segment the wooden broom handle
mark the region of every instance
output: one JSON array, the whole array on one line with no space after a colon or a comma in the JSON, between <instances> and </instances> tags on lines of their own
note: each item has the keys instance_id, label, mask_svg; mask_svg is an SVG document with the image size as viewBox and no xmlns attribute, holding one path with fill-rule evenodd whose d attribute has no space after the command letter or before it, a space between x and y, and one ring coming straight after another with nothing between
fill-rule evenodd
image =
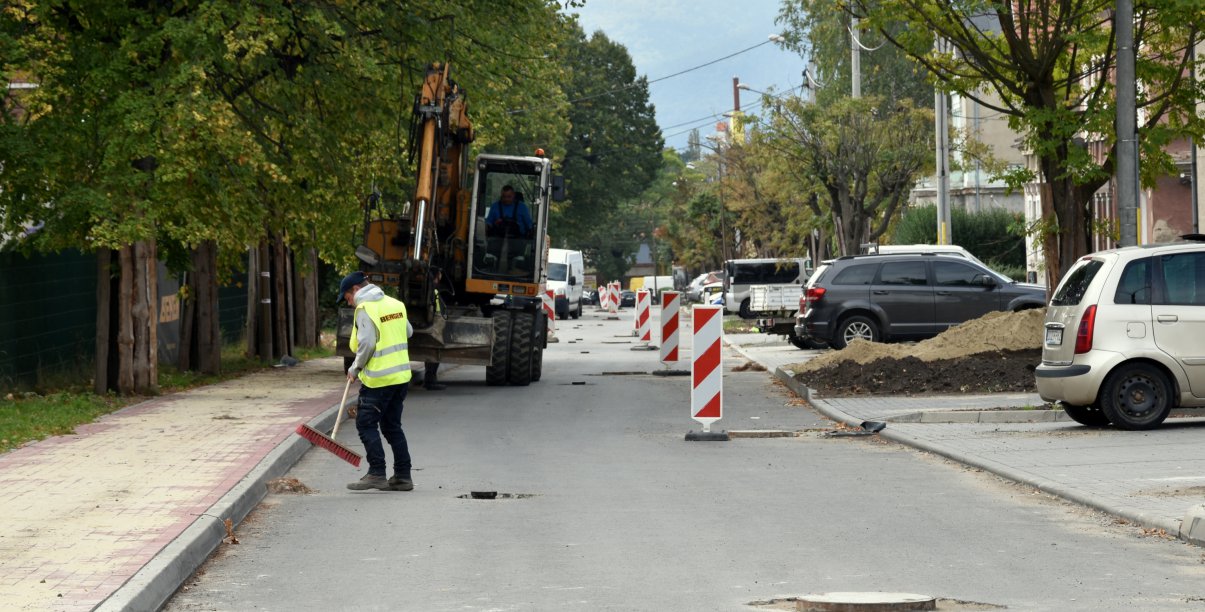
<instances>
[{"instance_id":1,"label":"wooden broom handle","mask_svg":"<svg viewBox=\"0 0 1205 612\"><path fill-rule=\"evenodd\" d=\"M351 378L348 378L346 382L344 391L339 406L338 414L331 435L331 440L336 439L337 432L342 419L343 409L346 402L350 387L351 382Z\"/></svg>"}]
</instances>

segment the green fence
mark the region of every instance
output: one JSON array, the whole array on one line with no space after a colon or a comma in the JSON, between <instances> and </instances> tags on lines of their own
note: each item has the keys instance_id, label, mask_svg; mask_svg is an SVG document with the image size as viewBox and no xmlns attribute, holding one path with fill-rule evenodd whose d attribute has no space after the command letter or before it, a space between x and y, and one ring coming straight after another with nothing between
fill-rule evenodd
<instances>
[{"instance_id":1,"label":"green fence","mask_svg":"<svg viewBox=\"0 0 1205 612\"><path fill-rule=\"evenodd\" d=\"M96 300L95 255L72 251L58 254L25 256L9 252L0 252L0 391L29 388L49 383L66 382L85 383L91 380L95 338ZM233 275L232 281L219 288L219 316L223 341L232 342L240 339L245 330L247 293L245 271ZM161 361L170 354L162 344L173 335L166 333L161 322ZM161 287L170 292L165 277L161 276Z\"/></svg>"},{"instance_id":2,"label":"green fence","mask_svg":"<svg viewBox=\"0 0 1205 612\"><path fill-rule=\"evenodd\" d=\"M0 252L0 389L27 387L43 382L46 376L56 374L77 375L83 380L89 380L95 336L96 303L96 286L95 259L93 255L71 251L57 254L27 257L14 253Z\"/></svg>"}]
</instances>

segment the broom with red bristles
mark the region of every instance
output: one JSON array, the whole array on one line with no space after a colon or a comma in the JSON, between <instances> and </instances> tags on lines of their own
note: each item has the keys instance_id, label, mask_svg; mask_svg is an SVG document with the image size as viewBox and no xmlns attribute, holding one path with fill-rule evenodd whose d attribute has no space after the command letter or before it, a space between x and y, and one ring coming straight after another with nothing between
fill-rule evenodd
<instances>
[{"instance_id":1,"label":"broom with red bristles","mask_svg":"<svg viewBox=\"0 0 1205 612\"><path fill-rule=\"evenodd\" d=\"M303 423L298 426L296 433L313 444L330 452L357 468L361 464L362 456L336 441L335 437L342 419L343 410L351 384L351 380L349 376L339 405L339 409L332 433L328 436L314 429L307 424Z\"/></svg>"}]
</instances>

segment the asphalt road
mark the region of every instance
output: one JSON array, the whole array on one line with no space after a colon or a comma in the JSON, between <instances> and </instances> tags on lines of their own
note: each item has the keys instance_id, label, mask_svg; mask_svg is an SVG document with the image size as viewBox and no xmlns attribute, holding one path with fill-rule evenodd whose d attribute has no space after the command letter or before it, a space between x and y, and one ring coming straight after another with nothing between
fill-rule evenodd
<instances>
[{"instance_id":1,"label":"asphalt road","mask_svg":"<svg viewBox=\"0 0 1205 612\"><path fill-rule=\"evenodd\" d=\"M307 495L272 494L237 532L241 543L223 547L166 607L170 610L750 610L748 603L807 593L835 591L903 591L1029 610L1205 610L1205 556L1200 549L1113 523L1112 519L934 457L874 439L828 439L813 431L792 438L738 439L725 443L688 442L688 379L602 373L655 370L657 353L629 351L630 318L608 322L590 309L580 322L561 322L561 341L545 355L544 380L527 388L487 388L480 367L448 370L446 393L412 392L403 418L417 470L415 492L349 492L343 486L361 474L323 451L311 451L290 474L317 491ZM809 430L833 425L796 401L764 372L732 372L744 360L727 351L725 369L726 415L719 428ZM532 497L487 501L458 498L479 489ZM360 446L351 426L339 438L353 448Z\"/></svg>"}]
</instances>

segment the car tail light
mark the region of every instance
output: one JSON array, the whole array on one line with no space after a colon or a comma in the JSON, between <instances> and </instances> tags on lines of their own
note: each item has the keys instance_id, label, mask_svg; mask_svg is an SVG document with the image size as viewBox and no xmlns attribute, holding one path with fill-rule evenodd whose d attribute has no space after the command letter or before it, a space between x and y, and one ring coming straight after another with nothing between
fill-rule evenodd
<instances>
[{"instance_id":1,"label":"car tail light","mask_svg":"<svg viewBox=\"0 0 1205 612\"><path fill-rule=\"evenodd\" d=\"M805 294L801 301L801 305L805 307L822 299L826 292L826 289L821 287L810 287L805 290Z\"/></svg>"},{"instance_id":2,"label":"car tail light","mask_svg":"<svg viewBox=\"0 0 1205 612\"><path fill-rule=\"evenodd\" d=\"M1092 304L1085 311L1080 320L1076 338L1074 354L1081 354L1089 352L1092 348L1093 340L1095 317L1097 306Z\"/></svg>"}]
</instances>

